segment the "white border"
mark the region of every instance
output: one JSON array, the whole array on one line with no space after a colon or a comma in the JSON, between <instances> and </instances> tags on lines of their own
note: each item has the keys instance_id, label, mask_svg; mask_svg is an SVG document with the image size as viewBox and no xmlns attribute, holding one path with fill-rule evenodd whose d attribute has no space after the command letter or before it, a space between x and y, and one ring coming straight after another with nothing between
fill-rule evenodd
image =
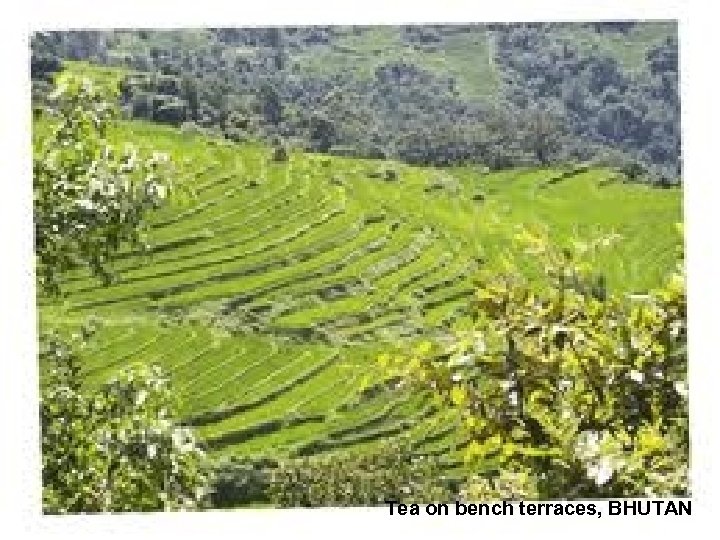
<instances>
[{"instance_id":1,"label":"white border","mask_svg":"<svg viewBox=\"0 0 720 540\"><path fill-rule=\"evenodd\" d=\"M1 440L0 463L0 513L5 537L100 538L152 538L212 535L276 537L399 537L452 537L463 534L486 537L530 535L534 538L554 538L580 535L587 538L632 537L670 538L710 528L718 494L718 468L713 457L719 454L717 431L717 359L718 278L720 274L715 253L720 181L717 164L717 78L718 31L710 0L604 0L600 2L534 0L493 2L457 0L432 1L368 0L344 3L313 0L246 2L206 0L199 2L128 0L118 2L37 0L5 3L0 38L2 73L0 124L1 141L0 212L2 247L0 251L0 333L4 368L0 375ZM40 515L34 288L32 272L32 243L28 37L30 31L53 28L174 27L487 21L574 20L614 20L621 19L680 19L683 142L689 286L690 380L692 434L693 518L592 518L389 517L386 509L254 511L55 518Z\"/></svg>"}]
</instances>

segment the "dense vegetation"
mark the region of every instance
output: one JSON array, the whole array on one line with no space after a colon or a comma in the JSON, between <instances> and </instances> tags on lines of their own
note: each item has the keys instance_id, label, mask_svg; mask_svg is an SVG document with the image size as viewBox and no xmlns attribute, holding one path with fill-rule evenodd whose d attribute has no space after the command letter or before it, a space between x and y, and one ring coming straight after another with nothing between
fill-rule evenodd
<instances>
[{"instance_id":1,"label":"dense vegetation","mask_svg":"<svg viewBox=\"0 0 720 540\"><path fill-rule=\"evenodd\" d=\"M129 116L194 129L210 129L232 140L261 139L276 143L281 139L303 148L364 157L386 157L421 164L481 163L494 169L572 159L623 165L633 178L649 171L651 180L665 184L680 181L678 69L676 27L670 23L610 23L602 24L515 24L379 27L313 27L187 30L177 31L53 32L35 35L33 70L39 81L66 59L91 61L130 70L123 82L121 100Z\"/></svg>"},{"instance_id":2,"label":"dense vegetation","mask_svg":"<svg viewBox=\"0 0 720 540\"><path fill-rule=\"evenodd\" d=\"M324 142L371 120L339 116L299 103L313 94L304 88L293 103L267 72L247 71L247 95L208 77L230 76L214 59L225 58L222 43L244 43L247 58L281 48L289 55L274 57L279 78L295 56L315 77L324 70L366 85L357 94L369 99L376 87L374 63L353 56L351 75L332 70L332 60L349 52L332 48L305 56L303 47L326 47L341 34L361 48L369 31L379 40L389 29L312 29L263 33L259 30L50 34L36 37L36 115L34 127L36 214L41 240L53 218L76 232L38 245L40 328L54 335L50 348L73 360L73 381L60 384L52 352L40 356L45 408L55 412L45 421L47 471L77 448L85 459L103 459L97 478L85 481L72 466L46 476L46 510L57 511L143 509L260 504L296 506L370 504L389 498L421 501L452 498L605 496L686 493L687 427L684 281L681 273L667 281L679 262L675 226L682 219L680 191L633 182L633 167L617 170L625 161L574 164L571 139L552 135L557 118L543 110L526 111L538 137L514 136L529 143L519 167L490 171L499 165L474 149L470 159L435 159L438 139L426 140L417 160L364 159L331 153L367 154ZM119 88L123 106L134 108L134 80L199 89L197 105L210 120L169 120L173 106L146 86L153 114L105 123L106 103L93 86L68 83L69 92L47 92L58 68ZM402 28L404 39L425 43L415 59L432 61L432 46L464 39L472 29ZM67 494L102 482L109 462L125 463L121 478L147 479L139 492L137 480L124 482L100 501L88 497L67 503ZM405 86L391 82L405 72L388 69L384 79L408 108L439 95L415 70ZM522 35L538 37L567 27L483 28L495 51ZM506 83L498 77L483 87L475 78L459 83L456 99L488 107L487 96ZM96 426L132 427L107 457L82 454L104 428ZM228 114L249 120L232 133L207 104L213 88L225 88L224 99L248 98L226 105ZM129 204L111 220L92 219L86 201L96 205ZM384 150L421 133L411 122L379 142ZM174 76L158 70L154 62L186 62L179 50L194 51L189 66ZM179 455L184 460L176 483L156 482ZM305 136L293 130L290 111L303 115L314 111ZM78 411L78 432L67 434L60 419L68 408ZM536 104L557 101L550 87L524 98ZM644 62L645 53L621 61L626 76ZM150 42L157 49L148 65L133 65ZM421 122L428 132L442 133L444 123L426 118ZM133 144L132 158L133 168L115 151ZM625 157L647 148L631 141L621 151ZM58 118L77 129L66 142ZM123 373L131 361L157 367ZM600 40L609 31L575 27ZM580 120L573 128L592 139L591 129ZM50 189L69 178L75 191ZM61 254L62 266L50 265L47 253ZM129 177L139 189L114 189ZM509 249L521 237L532 250ZM515 65L515 78L534 69ZM596 50L576 39L577 51ZM461 144L449 140L445 150L455 152ZM156 439L143 438L160 424ZM128 57L115 68L120 49ZM96 63L64 60L89 57Z\"/></svg>"},{"instance_id":3,"label":"dense vegetation","mask_svg":"<svg viewBox=\"0 0 720 540\"><path fill-rule=\"evenodd\" d=\"M209 490L208 470L204 465L204 456L191 431L175 424L173 416L173 396L166 379L158 369L141 365L127 368L97 389L89 390L83 387L83 368L74 348L82 345L45 335L41 339L40 363L47 371L43 379L40 413L42 437L43 510L48 513L169 510L202 508L208 500Z\"/></svg>"},{"instance_id":4,"label":"dense vegetation","mask_svg":"<svg viewBox=\"0 0 720 540\"><path fill-rule=\"evenodd\" d=\"M490 497L530 498L679 496L688 494L689 433L687 399L687 348L685 283L682 263L661 288L646 295L626 298L608 292L585 260L586 252L608 244L608 238L601 238L596 245L579 244L575 250L553 250L544 238L525 233L522 238L532 254L538 257L548 279L539 283L527 279L514 267L482 278L474 301L475 325L449 341L421 344L409 357L383 358L393 371L431 388L441 398L459 409L471 441L464 454L474 465L475 477L469 481L468 492ZM511 488L498 489L509 477L515 477Z\"/></svg>"},{"instance_id":5,"label":"dense vegetation","mask_svg":"<svg viewBox=\"0 0 720 540\"><path fill-rule=\"evenodd\" d=\"M94 274L102 276L107 283L111 278L109 261L125 242L139 245L145 216L149 209L157 207L165 196L168 187L163 172L167 156L159 154L143 159L130 144L121 149L111 147L105 139L107 125L116 112L107 99L107 94L95 88L87 80L67 78L59 81L57 90L47 97L48 111L52 119L50 133L37 140L33 162L33 175L35 234L38 279L41 290L58 293L60 276L66 271L82 264L88 265Z\"/></svg>"},{"instance_id":6,"label":"dense vegetation","mask_svg":"<svg viewBox=\"0 0 720 540\"><path fill-rule=\"evenodd\" d=\"M85 373L76 349L83 347L96 328L89 321L68 339L44 333L40 336L40 364L43 370L40 410L42 437L43 510L49 513L182 509L201 507L208 497L208 478L203 454L190 431L175 424L173 394L157 365L126 368L97 389L85 389ZM104 92L95 88L90 81L67 76L58 81L58 88L48 99L49 128L36 137L33 167L34 214L38 287L41 294L52 298L60 293L59 281L65 272L84 264L93 276L100 276L107 284L111 278L110 261L124 245L138 246L144 214L163 200L166 182L159 165L167 159L140 160L134 148L128 146L119 159L105 138L108 121L113 115L113 108Z\"/></svg>"}]
</instances>

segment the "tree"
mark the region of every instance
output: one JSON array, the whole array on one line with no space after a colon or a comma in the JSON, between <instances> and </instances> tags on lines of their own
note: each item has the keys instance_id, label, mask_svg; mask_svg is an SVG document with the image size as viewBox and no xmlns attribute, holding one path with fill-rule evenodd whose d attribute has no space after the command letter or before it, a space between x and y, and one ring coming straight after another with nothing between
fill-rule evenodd
<instances>
[{"instance_id":1,"label":"tree","mask_svg":"<svg viewBox=\"0 0 720 540\"><path fill-rule=\"evenodd\" d=\"M198 119L198 115L200 107L200 103L199 94L195 80L188 76L183 76L181 80L181 94L187 105L189 119L194 121Z\"/></svg>"},{"instance_id":2,"label":"tree","mask_svg":"<svg viewBox=\"0 0 720 540\"><path fill-rule=\"evenodd\" d=\"M440 460L431 456L419 456L413 453L410 441L401 438L388 441L362 452L330 453L312 457L281 461L278 466L270 470L270 479L268 493L271 502L282 507L353 506L382 504L390 500L407 502L426 503L449 500L453 497L447 477L443 478Z\"/></svg>"},{"instance_id":3,"label":"tree","mask_svg":"<svg viewBox=\"0 0 720 540\"><path fill-rule=\"evenodd\" d=\"M567 249L554 249L541 234L525 233L520 237L532 259L539 261L546 277L538 281L524 276L508 258L507 271L482 276L473 307L475 326L449 343L421 343L410 357L382 355L381 360L395 374L434 390L439 400L456 408L471 440L465 456L478 474L467 480L466 492L492 497L537 498L686 496L688 492L689 429L688 422L685 282L682 262L662 287L645 295L627 298L608 293L587 261L589 255L612 238Z\"/></svg>"},{"instance_id":4,"label":"tree","mask_svg":"<svg viewBox=\"0 0 720 540\"><path fill-rule=\"evenodd\" d=\"M561 124L558 117L545 110L535 109L527 113L525 138L528 149L539 163L545 165L551 162L553 157L561 147L561 140L562 131Z\"/></svg>"},{"instance_id":5,"label":"tree","mask_svg":"<svg viewBox=\"0 0 720 540\"><path fill-rule=\"evenodd\" d=\"M144 160L133 146L127 145L118 151L106 141L110 122L118 112L109 102L110 90L93 86L90 81L71 77L60 78L57 88L49 98L49 130L40 130L41 136L34 141L33 174L36 267L40 288L43 292L60 293L61 275L72 267L85 266L108 283L112 278L110 260L127 243L141 245L147 211L161 205L169 187L167 176L169 162L167 155L156 152Z\"/></svg>"},{"instance_id":6,"label":"tree","mask_svg":"<svg viewBox=\"0 0 720 540\"><path fill-rule=\"evenodd\" d=\"M172 96L156 96L153 99L153 120L160 123L166 123L178 127L187 119L187 107L185 102Z\"/></svg>"},{"instance_id":7,"label":"tree","mask_svg":"<svg viewBox=\"0 0 720 540\"><path fill-rule=\"evenodd\" d=\"M88 389L74 346L52 335L41 337L40 363L43 370L40 410L42 433L43 483L43 509L49 513L156 510L200 507L205 503L208 480L201 453L190 430L176 426L173 417L173 399L166 380L158 368L131 367L96 390ZM168 185L163 173L168 158L158 153L143 161L136 150L128 146L119 154L106 140L109 123L116 113L107 100L107 93L92 86L89 81L64 77L49 101L52 124L35 142L33 165L34 206L37 276L41 292L58 293L63 271L83 264L109 281L111 259L126 242L141 243L145 213L162 202ZM80 335L87 336L93 329L84 328Z\"/></svg>"},{"instance_id":8,"label":"tree","mask_svg":"<svg viewBox=\"0 0 720 540\"><path fill-rule=\"evenodd\" d=\"M271 54L273 59L275 70L280 71L284 69L287 62L287 54L285 50L283 31L280 27L272 27L267 29L266 39L267 45L272 50Z\"/></svg>"},{"instance_id":9,"label":"tree","mask_svg":"<svg viewBox=\"0 0 720 540\"><path fill-rule=\"evenodd\" d=\"M313 150L320 152L327 152L337 140L337 131L334 123L325 115L320 113L316 113L311 116L310 121L310 142Z\"/></svg>"},{"instance_id":10,"label":"tree","mask_svg":"<svg viewBox=\"0 0 720 540\"><path fill-rule=\"evenodd\" d=\"M259 98L261 106L262 115L267 123L272 126L278 126L282 120L283 110L281 98L278 90L273 84L266 82L262 84L259 93Z\"/></svg>"},{"instance_id":11,"label":"tree","mask_svg":"<svg viewBox=\"0 0 720 540\"><path fill-rule=\"evenodd\" d=\"M41 339L40 362L49 373L43 381L40 408L42 442L43 510L47 513L62 513L165 510L202 508L207 502L209 479L204 462L204 456L190 430L176 425L173 419L174 404L168 382L159 369L140 366L129 368L97 389L89 390L82 374L80 358L72 345L51 334Z\"/></svg>"}]
</instances>

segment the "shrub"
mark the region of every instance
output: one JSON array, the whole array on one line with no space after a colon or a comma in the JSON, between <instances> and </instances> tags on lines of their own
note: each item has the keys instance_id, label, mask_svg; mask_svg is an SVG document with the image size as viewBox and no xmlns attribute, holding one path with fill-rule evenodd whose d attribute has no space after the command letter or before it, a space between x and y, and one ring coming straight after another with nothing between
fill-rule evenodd
<instances>
[{"instance_id":1,"label":"shrub","mask_svg":"<svg viewBox=\"0 0 720 540\"><path fill-rule=\"evenodd\" d=\"M212 508L231 508L247 504L270 503L269 490L271 475L271 470L277 466L277 462L266 460L255 460L234 457L227 461L220 463L214 468L211 495Z\"/></svg>"},{"instance_id":2,"label":"shrub","mask_svg":"<svg viewBox=\"0 0 720 540\"><path fill-rule=\"evenodd\" d=\"M161 123L165 123L178 127L187 119L187 107L184 101L172 96L161 96L154 99L153 108L153 120Z\"/></svg>"},{"instance_id":3,"label":"shrub","mask_svg":"<svg viewBox=\"0 0 720 540\"><path fill-rule=\"evenodd\" d=\"M494 492L497 497L537 498L678 496L688 494L688 425L685 281L682 262L661 288L644 295L625 297L609 294L586 258L613 239L605 238L569 249L553 249L542 235L525 233L519 238L545 271L545 280L529 279L508 260L506 272L482 275L472 308L475 322L472 331L459 333L451 343L423 343L408 357L383 355L380 360L396 375L400 374L419 385L432 388L440 400L456 408L471 439L465 455L478 474L467 481L466 491L473 493Z\"/></svg>"},{"instance_id":4,"label":"shrub","mask_svg":"<svg viewBox=\"0 0 720 540\"><path fill-rule=\"evenodd\" d=\"M193 121L186 121L181 124L180 129L181 133L192 134L202 134L203 132L202 128L198 124Z\"/></svg>"},{"instance_id":5,"label":"shrub","mask_svg":"<svg viewBox=\"0 0 720 540\"><path fill-rule=\"evenodd\" d=\"M108 283L112 277L109 262L125 242L140 245L147 212L160 204L165 197L169 185L167 178L169 161L167 155L156 153L144 160L135 148L128 146L119 150L109 145L106 136L111 121L118 113L109 103L107 90L93 86L89 81L67 77L60 80L57 90L50 98L47 113L53 117L49 134L36 143L33 154L33 207L35 226L35 251L39 285L42 291L56 293L60 291L60 278L63 272L75 266L85 265Z\"/></svg>"},{"instance_id":6,"label":"shrub","mask_svg":"<svg viewBox=\"0 0 720 540\"><path fill-rule=\"evenodd\" d=\"M208 499L208 476L204 468L204 455L197 445L191 431L175 424L173 420L173 400L168 384L159 369L140 366L126 370L94 391L85 388L79 359L72 346L54 336L46 336L41 339L41 366L50 370L42 385L40 409L42 445L43 510L47 513L63 513L191 509L203 507Z\"/></svg>"},{"instance_id":7,"label":"shrub","mask_svg":"<svg viewBox=\"0 0 720 540\"><path fill-rule=\"evenodd\" d=\"M459 194L460 188L459 181L454 177L445 174L441 174L428 178L424 190L426 192L441 191L445 191L450 194L455 195Z\"/></svg>"},{"instance_id":8,"label":"shrub","mask_svg":"<svg viewBox=\"0 0 720 540\"><path fill-rule=\"evenodd\" d=\"M244 129L235 127L225 127L222 132L224 137L230 141L238 143L243 142L248 140L248 134Z\"/></svg>"},{"instance_id":9,"label":"shrub","mask_svg":"<svg viewBox=\"0 0 720 540\"><path fill-rule=\"evenodd\" d=\"M395 169L388 168L384 170L383 177L386 181L395 181L398 179L398 175Z\"/></svg>"},{"instance_id":10,"label":"shrub","mask_svg":"<svg viewBox=\"0 0 720 540\"><path fill-rule=\"evenodd\" d=\"M407 442L385 442L373 450L365 450L361 453L349 452L280 462L277 468L273 470L270 488L270 499L276 505L286 507L345 506L380 505L389 500L424 503L449 500L452 496L441 475L437 458L414 456Z\"/></svg>"},{"instance_id":11,"label":"shrub","mask_svg":"<svg viewBox=\"0 0 720 540\"><path fill-rule=\"evenodd\" d=\"M637 181L641 179L646 173L646 169L640 164L636 162L627 162L620 167L620 172L625 176L628 181Z\"/></svg>"},{"instance_id":12,"label":"shrub","mask_svg":"<svg viewBox=\"0 0 720 540\"><path fill-rule=\"evenodd\" d=\"M288 161L289 157L289 153L287 147L282 144L274 146L272 156L272 160L276 162L284 162Z\"/></svg>"}]
</instances>

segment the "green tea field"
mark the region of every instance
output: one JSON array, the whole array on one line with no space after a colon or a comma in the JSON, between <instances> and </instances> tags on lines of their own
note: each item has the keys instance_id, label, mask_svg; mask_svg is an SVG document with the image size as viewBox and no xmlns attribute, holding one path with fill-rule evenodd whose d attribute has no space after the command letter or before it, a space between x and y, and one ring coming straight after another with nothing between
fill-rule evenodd
<instances>
[{"instance_id":1,"label":"green tea field","mask_svg":"<svg viewBox=\"0 0 720 540\"><path fill-rule=\"evenodd\" d=\"M79 269L66 277L62 299L40 299L41 327L71 332L90 318L99 324L82 355L91 382L105 380L115 370L135 361L162 365L182 399L183 421L195 427L213 456L302 456L373 445L392 437L409 436L418 453L448 456L448 467L456 465L453 450L462 447L449 414L439 409L427 395L409 392L395 381L383 379L376 357L394 343L441 336L467 324L466 307L474 292L473 277L479 266L494 263L521 226L545 224L553 237L566 242L614 232L622 238L597 261L612 289L630 292L654 286L673 264L673 224L681 220L681 191L619 183L608 170L519 169L487 174L472 168L419 168L392 162L354 159L294 152L287 162L274 162L269 147L230 143L148 123L126 122L113 132L112 138L167 152L175 165L174 181L179 195L153 215L146 250L126 250L117 261L118 280L107 286Z\"/></svg>"}]
</instances>

